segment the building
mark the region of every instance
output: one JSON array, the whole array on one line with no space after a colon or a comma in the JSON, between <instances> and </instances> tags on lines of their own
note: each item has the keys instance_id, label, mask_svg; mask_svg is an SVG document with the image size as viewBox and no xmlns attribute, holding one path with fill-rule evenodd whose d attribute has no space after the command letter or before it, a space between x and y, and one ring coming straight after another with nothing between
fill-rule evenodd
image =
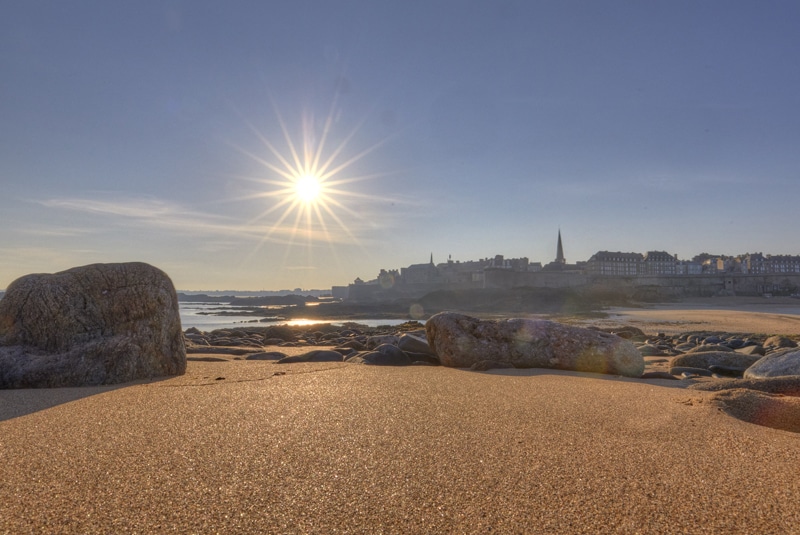
<instances>
[{"instance_id":1,"label":"building","mask_svg":"<svg viewBox=\"0 0 800 535\"><path fill-rule=\"evenodd\" d=\"M767 273L777 274L788 273L800 273L800 256L794 255L767 255L765 263L765 268Z\"/></svg>"},{"instance_id":2,"label":"building","mask_svg":"<svg viewBox=\"0 0 800 535\"><path fill-rule=\"evenodd\" d=\"M642 260L642 265L641 274L653 276L668 275L675 275L679 272L677 268L678 264L677 257L663 251L649 251L644 256Z\"/></svg>"},{"instance_id":3,"label":"building","mask_svg":"<svg viewBox=\"0 0 800 535\"><path fill-rule=\"evenodd\" d=\"M644 256L639 253L631 253L602 251L598 251L587 262L586 269L588 273L598 275L625 276L636 276L640 275Z\"/></svg>"},{"instance_id":4,"label":"building","mask_svg":"<svg viewBox=\"0 0 800 535\"><path fill-rule=\"evenodd\" d=\"M400 273L401 278L404 284L431 284L439 281L439 272L433 261L433 255L432 253L429 263L425 264L413 264L405 268L401 268Z\"/></svg>"}]
</instances>

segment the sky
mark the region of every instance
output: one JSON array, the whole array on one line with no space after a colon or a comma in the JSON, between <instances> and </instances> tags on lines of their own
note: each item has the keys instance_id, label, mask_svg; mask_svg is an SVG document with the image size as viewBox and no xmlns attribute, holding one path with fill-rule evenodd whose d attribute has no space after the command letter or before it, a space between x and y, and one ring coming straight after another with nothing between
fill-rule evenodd
<instances>
[{"instance_id":1,"label":"sky","mask_svg":"<svg viewBox=\"0 0 800 535\"><path fill-rule=\"evenodd\" d=\"M586 260L598 250L641 252L664 250L686 260L698 254L799 254L797 214L800 192L800 2L716 0L554 1L323 0L313 1L51 1L3 0L0 21L0 289L25 273L52 272L98 262L144 261L165 270L179 290L261 290L328 288L415 263L476 260L500 254L545 263L553 261L560 228L567 262Z\"/></svg>"}]
</instances>

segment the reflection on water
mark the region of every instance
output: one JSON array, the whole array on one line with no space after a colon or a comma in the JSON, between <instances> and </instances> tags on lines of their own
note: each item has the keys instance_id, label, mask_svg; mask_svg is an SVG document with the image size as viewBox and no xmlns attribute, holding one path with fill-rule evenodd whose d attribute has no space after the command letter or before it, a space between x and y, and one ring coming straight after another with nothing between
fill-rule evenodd
<instances>
[{"instance_id":1,"label":"reflection on water","mask_svg":"<svg viewBox=\"0 0 800 535\"><path fill-rule=\"evenodd\" d=\"M330 323L334 325L339 325L352 320L330 321L297 318L297 319L262 322L261 318L248 315L236 315L237 311L243 308L216 302L211 303L179 302L179 308L183 330L194 327L202 331L208 331L233 327L264 326L284 324L294 326L300 326L324 323ZM407 319L358 319L353 322L372 327L387 325L399 325L407 321ZM225 316L213 315L220 312L227 312Z\"/></svg>"}]
</instances>

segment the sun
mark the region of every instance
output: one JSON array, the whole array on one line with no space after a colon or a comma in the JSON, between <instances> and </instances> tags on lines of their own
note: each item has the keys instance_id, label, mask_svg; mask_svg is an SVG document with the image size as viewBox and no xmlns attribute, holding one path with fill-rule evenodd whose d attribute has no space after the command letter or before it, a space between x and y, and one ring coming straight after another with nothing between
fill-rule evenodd
<instances>
[{"instance_id":1,"label":"sun","mask_svg":"<svg viewBox=\"0 0 800 535\"><path fill-rule=\"evenodd\" d=\"M315 121L313 115L305 113L301 122L302 137L298 140L293 139L279 111L272 103L285 147L281 150L251 124L247 123L267 150L267 154L257 154L235 146L241 152L261 164L265 170L262 176L240 177L260 184L259 191L245 197L249 199L261 198L268 201L268 207L248 223L247 227L254 227L263 221L269 221L260 243L277 242L287 245L287 249L298 242L305 242L310 250L315 243L326 242L332 247L344 244L362 245L351 227L368 228L372 223L365 221L362 211L351 208L351 202L375 199L371 195L351 189L354 183L383 176L384 173L366 174L351 174L354 168L363 167L363 163L355 165L387 141L383 139L360 151L348 150L363 122L358 124L349 134L338 134L334 128L339 112L333 107L324 121ZM329 148L332 141L335 145Z\"/></svg>"},{"instance_id":2,"label":"sun","mask_svg":"<svg viewBox=\"0 0 800 535\"><path fill-rule=\"evenodd\" d=\"M319 178L311 174L306 174L297 179L294 186L295 189L294 194L298 201L308 204L315 204L320 200L323 189L322 183Z\"/></svg>"}]
</instances>

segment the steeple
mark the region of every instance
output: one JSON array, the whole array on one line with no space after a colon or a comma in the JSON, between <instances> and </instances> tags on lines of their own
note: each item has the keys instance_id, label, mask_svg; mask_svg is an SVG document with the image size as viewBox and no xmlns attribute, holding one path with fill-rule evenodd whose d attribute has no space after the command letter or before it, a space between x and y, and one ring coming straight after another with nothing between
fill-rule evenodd
<instances>
[{"instance_id":1,"label":"steeple","mask_svg":"<svg viewBox=\"0 0 800 535\"><path fill-rule=\"evenodd\" d=\"M556 256L555 263L560 264L566 264L566 261L564 255L561 235L560 233L560 229L559 227L558 234L557 254Z\"/></svg>"},{"instance_id":2,"label":"steeple","mask_svg":"<svg viewBox=\"0 0 800 535\"><path fill-rule=\"evenodd\" d=\"M434 265L433 259L433 255L431 251L430 260L430 265Z\"/></svg>"}]
</instances>

